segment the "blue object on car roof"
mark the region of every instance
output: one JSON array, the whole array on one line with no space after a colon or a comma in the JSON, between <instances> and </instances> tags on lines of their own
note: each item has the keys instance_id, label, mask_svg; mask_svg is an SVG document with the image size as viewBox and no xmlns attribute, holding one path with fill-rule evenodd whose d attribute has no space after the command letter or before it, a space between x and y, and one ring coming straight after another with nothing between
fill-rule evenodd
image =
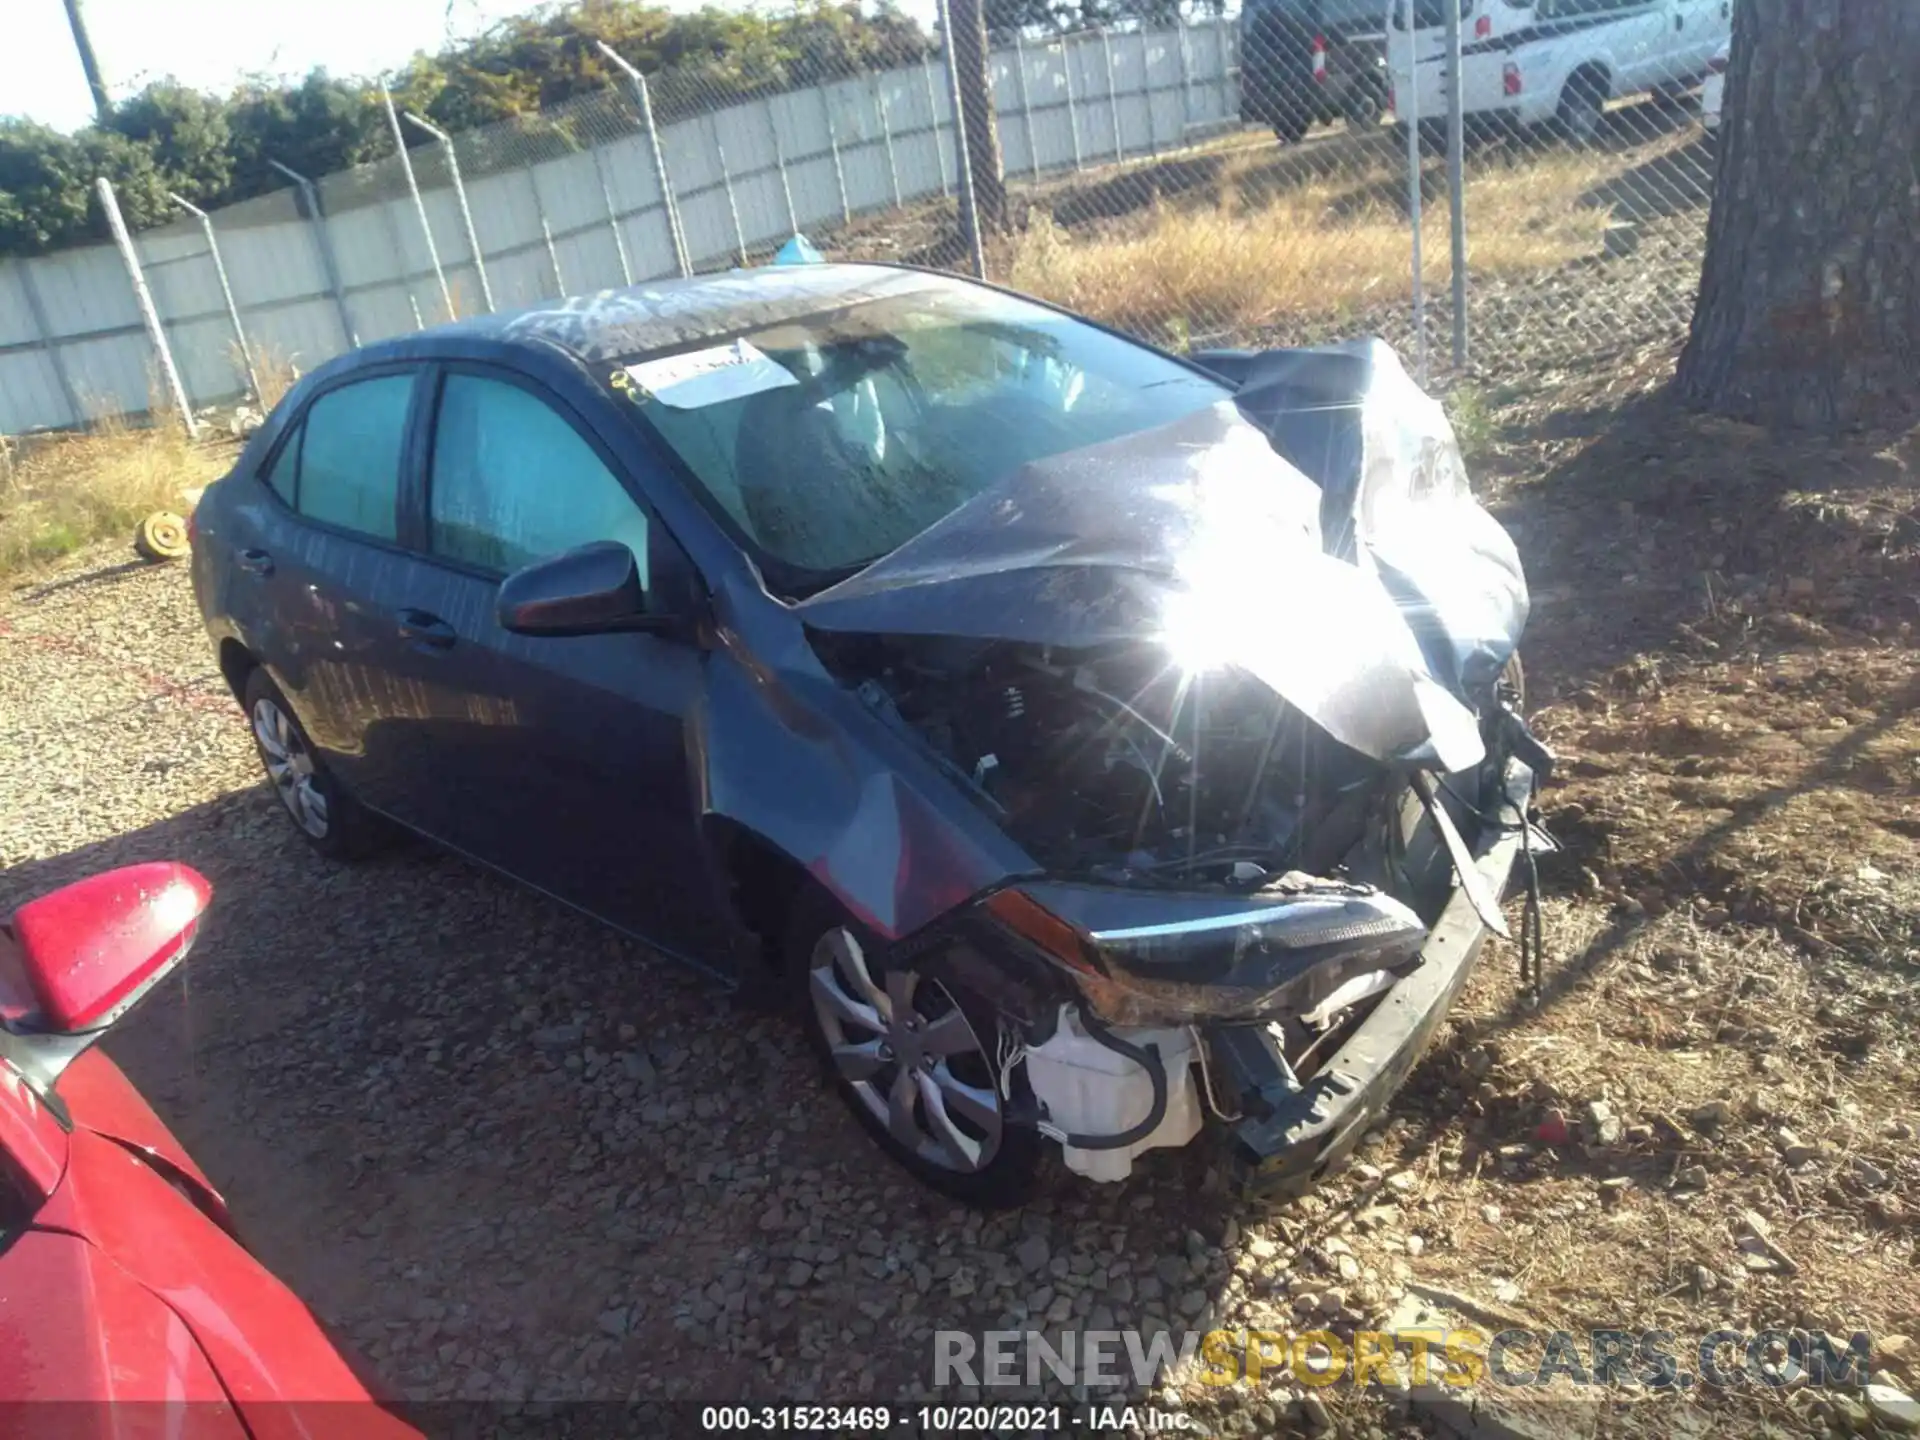
<instances>
[{"instance_id":1,"label":"blue object on car roof","mask_svg":"<svg viewBox=\"0 0 1920 1440\"><path fill-rule=\"evenodd\" d=\"M803 234L796 233L774 254L773 263L779 265L824 263L824 257Z\"/></svg>"}]
</instances>

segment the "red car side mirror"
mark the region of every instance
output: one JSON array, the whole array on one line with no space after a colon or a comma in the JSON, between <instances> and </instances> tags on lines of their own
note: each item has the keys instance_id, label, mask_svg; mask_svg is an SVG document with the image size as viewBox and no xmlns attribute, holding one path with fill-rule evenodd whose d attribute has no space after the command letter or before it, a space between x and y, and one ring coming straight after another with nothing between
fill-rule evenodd
<instances>
[{"instance_id":1,"label":"red car side mirror","mask_svg":"<svg viewBox=\"0 0 1920 1440\"><path fill-rule=\"evenodd\" d=\"M23 904L14 913L0 940L0 1042L48 1086L64 1068L185 958L211 895L211 886L195 869L172 861L124 867L82 880Z\"/></svg>"}]
</instances>

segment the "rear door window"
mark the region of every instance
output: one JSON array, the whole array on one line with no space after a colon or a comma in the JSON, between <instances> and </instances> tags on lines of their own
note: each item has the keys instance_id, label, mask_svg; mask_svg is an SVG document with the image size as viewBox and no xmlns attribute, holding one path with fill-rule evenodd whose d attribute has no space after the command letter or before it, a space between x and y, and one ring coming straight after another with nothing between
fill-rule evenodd
<instances>
[{"instance_id":1,"label":"rear door window","mask_svg":"<svg viewBox=\"0 0 1920 1440\"><path fill-rule=\"evenodd\" d=\"M267 485L289 506L295 506L297 493L296 486L303 429L297 424L263 477Z\"/></svg>"},{"instance_id":2,"label":"rear door window","mask_svg":"<svg viewBox=\"0 0 1920 1440\"><path fill-rule=\"evenodd\" d=\"M313 401L304 420L294 487L295 509L308 518L387 541L397 539L397 503L401 461L414 377L412 373L381 376L340 386Z\"/></svg>"},{"instance_id":3,"label":"rear door window","mask_svg":"<svg viewBox=\"0 0 1920 1440\"><path fill-rule=\"evenodd\" d=\"M430 546L434 554L490 572L503 573L589 542L607 540L625 543L634 554L644 583L647 574L648 516L573 424L535 394L513 383L457 372L446 378L436 423L429 492Z\"/></svg>"}]
</instances>

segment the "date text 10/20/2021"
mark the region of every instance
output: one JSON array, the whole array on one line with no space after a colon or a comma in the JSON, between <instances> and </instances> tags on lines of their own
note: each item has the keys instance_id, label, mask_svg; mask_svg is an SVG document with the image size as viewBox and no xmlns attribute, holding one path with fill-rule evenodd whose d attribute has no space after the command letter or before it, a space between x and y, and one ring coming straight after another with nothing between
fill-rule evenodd
<instances>
[{"instance_id":1,"label":"date text 10/20/2021","mask_svg":"<svg viewBox=\"0 0 1920 1440\"><path fill-rule=\"evenodd\" d=\"M1195 1420L1183 1411L1146 1406L1099 1403L1082 1405L1045 1405L942 1404L896 1407L881 1405L835 1406L830 1405L704 1406L700 1413L701 1429L706 1432L883 1433L899 1425L923 1436L974 1433L1039 1435L1075 1432L1098 1434L1170 1434L1188 1430Z\"/></svg>"}]
</instances>

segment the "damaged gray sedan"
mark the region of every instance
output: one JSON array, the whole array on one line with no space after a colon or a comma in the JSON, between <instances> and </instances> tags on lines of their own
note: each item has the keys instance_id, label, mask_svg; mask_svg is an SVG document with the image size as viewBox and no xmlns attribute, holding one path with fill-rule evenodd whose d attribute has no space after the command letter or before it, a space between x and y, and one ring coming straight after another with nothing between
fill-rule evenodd
<instances>
[{"instance_id":1,"label":"damaged gray sedan","mask_svg":"<svg viewBox=\"0 0 1920 1440\"><path fill-rule=\"evenodd\" d=\"M292 821L323 854L360 856L398 826L429 836L755 991L785 986L845 1099L880 1144L928 1183L975 1204L1018 1203L1050 1146L1081 1176L1117 1182L1146 1149L1217 1142L1253 1188L1297 1191L1337 1163L1400 1085L1464 982L1521 856L1545 842L1525 817L1550 760L1521 722L1517 652L1528 598L1512 542L1472 497L1448 423L1382 344L1173 358L1050 307L948 276L875 266L800 266L647 286L454 325L365 348L302 379L196 514L195 587L225 672Z\"/></svg>"}]
</instances>

